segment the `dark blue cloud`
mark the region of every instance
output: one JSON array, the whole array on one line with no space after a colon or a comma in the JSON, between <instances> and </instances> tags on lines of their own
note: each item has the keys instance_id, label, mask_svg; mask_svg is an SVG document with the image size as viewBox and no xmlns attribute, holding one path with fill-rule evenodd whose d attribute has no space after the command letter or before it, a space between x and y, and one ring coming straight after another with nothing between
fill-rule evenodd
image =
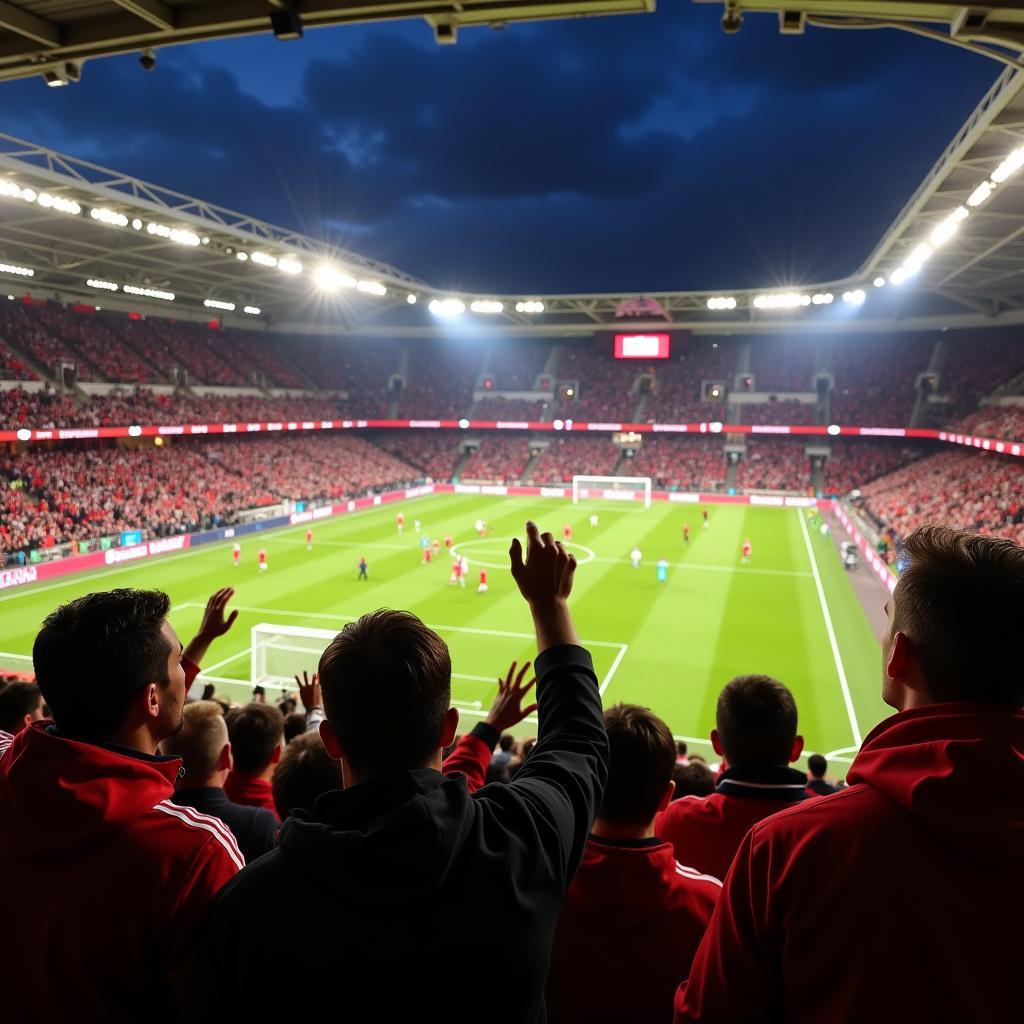
<instances>
[{"instance_id":1,"label":"dark blue cloud","mask_svg":"<svg viewBox=\"0 0 1024 1024\"><path fill-rule=\"evenodd\" d=\"M143 74L132 58L92 62L78 87L48 92L37 81L4 85L4 129L197 196L360 249L439 284L497 291L647 290L739 286L840 276L861 261L998 71L991 61L893 32L853 33L814 31L803 37L779 37L773 19L750 17L738 37L721 35L716 11L679 4L654 16L589 20L466 33L455 48L434 47L420 26L337 30L345 46L333 54L328 33L315 34L316 46L244 41L165 51L154 74ZM264 63L250 68L243 62L247 45Z\"/></svg>"}]
</instances>

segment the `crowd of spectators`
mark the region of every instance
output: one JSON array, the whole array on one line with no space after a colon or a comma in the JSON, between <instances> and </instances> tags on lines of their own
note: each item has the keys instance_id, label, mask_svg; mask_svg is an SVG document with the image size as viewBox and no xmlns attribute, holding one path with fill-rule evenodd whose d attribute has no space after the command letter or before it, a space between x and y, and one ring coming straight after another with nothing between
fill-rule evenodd
<instances>
[{"instance_id":1,"label":"crowd of spectators","mask_svg":"<svg viewBox=\"0 0 1024 1024\"><path fill-rule=\"evenodd\" d=\"M991 438L1015 441L1024 441L1024 404L1016 405L993 405L985 406L955 423L949 428L957 432Z\"/></svg>"},{"instance_id":2,"label":"crowd of spectators","mask_svg":"<svg viewBox=\"0 0 1024 1024\"><path fill-rule=\"evenodd\" d=\"M532 401L524 399L510 399L488 394L476 403L472 413L472 419L487 421L541 421L548 404L544 401Z\"/></svg>"},{"instance_id":3,"label":"crowd of spectators","mask_svg":"<svg viewBox=\"0 0 1024 1024\"><path fill-rule=\"evenodd\" d=\"M550 340L525 338L513 341L504 339L490 345L486 362L485 376L491 379L496 390L532 390L543 371L551 354L553 344Z\"/></svg>"},{"instance_id":4,"label":"crowd of spectators","mask_svg":"<svg viewBox=\"0 0 1024 1024\"><path fill-rule=\"evenodd\" d=\"M721 437L668 437L656 435L645 435L641 443L640 448L625 474L637 476L651 477L654 489L681 489L706 492L720 489L725 479L726 466Z\"/></svg>"},{"instance_id":5,"label":"crowd of spectators","mask_svg":"<svg viewBox=\"0 0 1024 1024\"><path fill-rule=\"evenodd\" d=\"M750 350L750 370L755 389L759 392L805 392L814 390L815 359L817 340L809 336L796 335L792 336L771 336L752 339Z\"/></svg>"},{"instance_id":6,"label":"crowd of spectators","mask_svg":"<svg viewBox=\"0 0 1024 1024\"><path fill-rule=\"evenodd\" d=\"M833 439L830 443L830 454L822 465L823 491L830 495L843 495L861 487L870 481L893 471L921 455L919 448L908 447L903 440L881 441Z\"/></svg>"},{"instance_id":7,"label":"crowd of spectators","mask_svg":"<svg viewBox=\"0 0 1024 1024\"><path fill-rule=\"evenodd\" d=\"M938 392L948 400L935 406L935 413L943 418L934 425L944 426L961 418L975 408L981 398L1005 381L1021 372L1024 366L1019 329L988 329L981 331L947 331L945 355Z\"/></svg>"},{"instance_id":8,"label":"crowd of spectators","mask_svg":"<svg viewBox=\"0 0 1024 1024\"><path fill-rule=\"evenodd\" d=\"M738 422L745 424L808 425L822 422L817 404L807 403L792 399L785 399L753 403L745 403L738 405Z\"/></svg>"},{"instance_id":9,"label":"crowd of spectators","mask_svg":"<svg viewBox=\"0 0 1024 1024\"><path fill-rule=\"evenodd\" d=\"M571 481L574 475L612 475L621 454L619 448L611 443L608 436L555 436L546 448L542 449L525 483L555 485Z\"/></svg>"},{"instance_id":10,"label":"crowd of spectators","mask_svg":"<svg viewBox=\"0 0 1024 1024\"><path fill-rule=\"evenodd\" d=\"M61 337L60 326L66 313L62 308L54 305L27 305L20 303L5 302L0 305L0 338L28 354L49 371L54 372L59 364L73 367L77 379L86 381L100 379L98 371L67 343Z\"/></svg>"},{"instance_id":11,"label":"crowd of spectators","mask_svg":"<svg viewBox=\"0 0 1024 1024\"><path fill-rule=\"evenodd\" d=\"M571 398L557 393L550 418L571 419L585 421L631 421L639 396L631 390L638 375L644 367L641 362L633 360L616 360L609 351L592 343L576 342L562 344L554 377L559 386L572 385L575 392Z\"/></svg>"},{"instance_id":12,"label":"crowd of spectators","mask_svg":"<svg viewBox=\"0 0 1024 1024\"><path fill-rule=\"evenodd\" d=\"M1024 473L1017 457L981 451L956 449L928 456L863 486L861 502L877 523L904 537L922 525L936 523L959 527L1024 543Z\"/></svg>"},{"instance_id":13,"label":"crowd of spectators","mask_svg":"<svg viewBox=\"0 0 1024 1024\"><path fill-rule=\"evenodd\" d=\"M457 340L439 342L423 341L411 346L409 352L408 371L398 407L398 415L403 418L457 419L465 416L472 403L472 393L481 369L483 354L479 348Z\"/></svg>"},{"instance_id":14,"label":"crowd of spectators","mask_svg":"<svg viewBox=\"0 0 1024 1024\"><path fill-rule=\"evenodd\" d=\"M373 435L375 443L404 462L416 468L422 476L440 480L449 478L461 454L461 433L454 436L451 430L386 430Z\"/></svg>"},{"instance_id":15,"label":"crowd of spectators","mask_svg":"<svg viewBox=\"0 0 1024 1024\"><path fill-rule=\"evenodd\" d=\"M674 423L724 421L727 417L726 395L732 386L738 362L738 343L733 339L692 338L676 348L669 361L656 364L652 371L653 385L644 410L644 420ZM723 389L721 400L703 401L701 387L704 382L719 384Z\"/></svg>"},{"instance_id":16,"label":"crowd of spectators","mask_svg":"<svg viewBox=\"0 0 1024 1024\"><path fill-rule=\"evenodd\" d=\"M39 391L28 391L20 387L0 391L0 429L15 429L28 426L43 429L70 426L78 422L81 410L67 393L57 391L47 385Z\"/></svg>"},{"instance_id":17,"label":"crowd of spectators","mask_svg":"<svg viewBox=\"0 0 1024 1024\"><path fill-rule=\"evenodd\" d=\"M488 436L483 437L478 447L460 466L459 477L461 481L484 481L490 483L518 483L529 459L529 450L527 438L522 436Z\"/></svg>"},{"instance_id":18,"label":"crowd of spectators","mask_svg":"<svg viewBox=\"0 0 1024 1024\"><path fill-rule=\"evenodd\" d=\"M745 454L739 461L736 468L735 487L744 490L792 490L805 492L811 483L811 471L809 458L806 453L806 441L801 439L747 441Z\"/></svg>"},{"instance_id":19,"label":"crowd of spectators","mask_svg":"<svg viewBox=\"0 0 1024 1024\"><path fill-rule=\"evenodd\" d=\"M99 372L98 379L119 383L140 384L163 379L154 373L154 367L139 355L122 337L121 332L129 327L133 322L124 317L115 317L99 313L80 313L51 305L46 311L49 330L87 359Z\"/></svg>"}]
</instances>

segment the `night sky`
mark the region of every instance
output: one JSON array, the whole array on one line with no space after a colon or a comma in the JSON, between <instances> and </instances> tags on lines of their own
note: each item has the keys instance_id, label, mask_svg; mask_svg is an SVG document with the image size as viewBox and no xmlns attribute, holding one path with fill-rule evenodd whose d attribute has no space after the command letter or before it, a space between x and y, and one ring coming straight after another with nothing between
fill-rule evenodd
<instances>
[{"instance_id":1,"label":"night sky","mask_svg":"<svg viewBox=\"0 0 1024 1024\"><path fill-rule=\"evenodd\" d=\"M719 26L721 8L664 0L658 14L465 30L455 47L438 47L425 22L312 30L299 42L278 42L270 36L160 50L155 72L143 73L135 56L89 62L78 86L48 90L39 78L2 85L1 130L386 260L438 286L500 292L759 288L843 276L861 262L1002 68L980 56L898 32L809 30L806 36L781 37L774 16L749 15L739 36L725 36Z\"/></svg>"}]
</instances>

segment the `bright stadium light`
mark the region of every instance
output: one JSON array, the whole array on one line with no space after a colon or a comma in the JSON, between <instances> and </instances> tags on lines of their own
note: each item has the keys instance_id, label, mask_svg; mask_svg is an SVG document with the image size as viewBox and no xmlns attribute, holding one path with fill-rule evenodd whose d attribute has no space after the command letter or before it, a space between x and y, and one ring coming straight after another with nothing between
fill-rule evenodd
<instances>
[{"instance_id":1,"label":"bright stadium light","mask_svg":"<svg viewBox=\"0 0 1024 1024\"><path fill-rule=\"evenodd\" d=\"M323 292L334 292L340 287L354 288L358 285L355 278L341 272L335 267L329 264L322 264L315 269L313 276L314 284Z\"/></svg>"},{"instance_id":2,"label":"bright stadium light","mask_svg":"<svg viewBox=\"0 0 1024 1024\"><path fill-rule=\"evenodd\" d=\"M22 190L20 185L10 179L0 179L0 196L17 199L21 197Z\"/></svg>"},{"instance_id":3,"label":"bright stadium light","mask_svg":"<svg viewBox=\"0 0 1024 1024\"><path fill-rule=\"evenodd\" d=\"M297 260L291 257L284 257L278 261L277 265L279 270L290 275L297 275L301 273L303 269L302 264Z\"/></svg>"},{"instance_id":4,"label":"bright stadium light","mask_svg":"<svg viewBox=\"0 0 1024 1024\"><path fill-rule=\"evenodd\" d=\"M262 311L260 307L248 305L243 307L243 312L250 315L260 315Z\"/></svg>"},{"instance_id":5,"label":"bright stadium light","mask_svg":"<svg viewBox=\"0 0 1024 1024\"><path fill-rule=\"evenodd\" d=\"M784 309L791 309L811 304L811 298L808 294L803 296L798 293L773 293L755 296L753 302L754 308L767 310Z\"/></svg>"},{"instance_id":6,"label":"bright stadium light","mask_svg":"<svg viewBox=\"0 0 1024 1024\"><path fill-rule=\"evenodd\" d=\"M489 315L499 314L503 312L504 306L502 302L494 300L474 300L470 307L471 311L478 314Z\"/></svg>"},{"instance_id":7,"label":"bright stadium light","mask_svg":"<svg viewBox=\"0 0 1024 1024\"><path fill-rule=\"evenodd\" d=\"M516 303L515 308L517 312L531 314L539 314L545 312L545 305L542 301L536 300L525 300Z\"/></svg>"},{"instance_id":8,"label":"bright stadium light","mask_svg":"<svg viewBox=\"0 0 1024 1024\"><path fill-rule=\"evenodd\" d=\"M129 220L127 216L122 213L108 208L98 207L93 207L90 212L90 217L96 220L109 225L123 228L128 226Z\"/></svg>"},{"instance_id":9,"label":"bright stadium light","mask_svg":"<svg viewBox=\"0 0 1024 1024\"><path fill-rule=\"evenodd\" d=\"M454 298L438 299L434 298L429 304L429 310L433 315L444 318L453 317L461 315L465 312L465 305L461 300Z\"/></svg>"},{"instance_id":10,"label":"bright stadium light","mask_svg":"<svg viewBox=\"0 0 1024 1024\"><path fill-rule=\"evenodd\" d=\"M70 215L79 215L81 212L81 206L76 202L60 196L55 196L48 193L40 193L36 198L36 204L46 209L52 209L58 212Z\"/></svg>"},{"instance_id":11,"label":"bright stadium light","mask_svg":"<svg viewBox=\"0 0 1024 1024\"><path fill-rule=\"evenodd\" d=\"M386 287L378 282L370 280L359 280L356 286L358 291L377 296L384 296L387 291Z\"/></svg>"},{"instance_id":12,"label":"bright stadium light","mask_svg":"<svg viewBox=\"0 0 1024 1024\"><path fill-rule=\"evenodd\" d=\"M139 218L134 218L131 223L132 228L135 230L141 230L143 226L143 221Z\"/></svg>"},{"instance_id":13,"label":"bright stadium light","mask_svg":"<svg viewBox=\"0 0 1024 1024\"><path fill-rule=\"evenodd\" d=\"M162 290L130 285L123 285L122 290L124 293L136 296L160 299L164 301L174 301L176 297L174 293Z\"/></svg>"},{"instance_id":14,"label":"bright stadium light","mask_svg":"<svg viewBox=\"0 0 1024 1024\"><path fill-rule=\"evenodd\" d=\"M732 310L736 308L737 304L736 298L731 296L716 296L708 299L706 303L707 309L716 311L723 310Z\"/></svg>"},{"instance_id":15,"label":"bright stadium light","mask_svg":"<svg viewBox=\"0 0 1024 1024\"><path fill-rule=\"evenodd\" d=\"M418 300L416 294L408 293L406 299L407 303L410 305L415 305Z\"/></svg>"},{"instance_id":16,"label":"bright stadium light","mask_svg":"<svg viewBox=\"0 0 1024 1024\"><path fill-rule=\"evenodd\" d=\"M193 232L186 229L175 228L156 222L150 222L147 226L147 232L155 236L168 239L175 243L190 246L200 246L200 237Z\"/></svg>"},{"instance_id":17,"label":"bright stadium light","mask_svg":"<svg viewBox=\"0 0 1024 1024\"><path fill-rule=\"evenodd\" d=\"M88 287L115 292L119 290L119 287L117 283L99 279L88 279L86 283Z\"/></svg>"},{"instance_id":18,"label":"bright stadium light","mask_svg":"<svg viewBox=\"0 0 1024 1024\"><path fill-rule=\"evenodd\" d=\"M1010 153L999 165L992 173L991 180L997 183L1002 183L1019 170L1024 164L1024 146L1021 146Z\"/></svg>"},{"instance_id":19,"label":"bright stadium light","mask_svg":"<svg viewBox=\"0 0 1024 1024\"><path fill-rule=\"evenodd\" d=\"M841 427L837 424L831 424L827 426L827 433L831 436L838 436L841 432Z\"/></svg>"},{"instance_id":20,"label":"bright stadium light","mask_svg":"<svg viewBox=\"0 0 1024 1024\"><path fill-rule=\"evenodd\" d=\"M246 252L242 251L238 251L235 258L239 261L244 262L248 261L249 256Z\"/></svg>"},{"instance_id":21,"label":"bright stadium light","mask_svg":"<svg viewBox=\"0 0 1024 1024\"><path fill-rule=\"evenodd\" d=\"M908 257L902 262L909 275L915 272L933 255L933 250L931 246L925 243L921 243L915 247Z\"/></svg>"},{"instance_id":22,"label":"bright stadium light","mask_svg":"<svg viewBox=\"0 0 1024 1024\"><path fill-rule=\"evenodd\" d=\"M959 206L943 219L932 231L929 236L929 242L936 247L950 239L959 229L960 224L969 216L969 210L963 206Z\"/></svg>"},{"instance_id":23,"label":"bright stadium light","mask_svg":"<svg viewBox=\"0 0 1024 1024\"><path fill-rule=\"evenodd\" d=\"M18 276L33 277L35 273L33 269L17 265L12 265L4 263L0 263L0 273L10 274Z\"/></svg>"},{"instance_id":24,"label":"bright stadium light","mask_svg":"<svg viewBox=\"0 0 1024 1024\"><path fill-rule=\"evenodd\" d=\"M875 288L883 288L886 284L886 279L882 276L877 276L872 283Z\"/></svg>"},{"instance_id":25,"label":"bright stadium light","mask_svg":"<svg viewBox=\"0 0 1024 1024\"><path fill-rule=\"evenodd\" d=\"M204 300L204 307L226 311L234 311L236 307L234 303L220 300L208 299Z\"/></svg>"},{"instance_id":26,"label":"bright stadium light","mask_svg":"<svg viewBox=\"0 0 1024 1024\"><path fill-rule=\"evenodd\" d=\"M864 303L866 299L866 294L862 289L846 290L842 296L843 302L852 305L860 305Z\"/></svg>"},{"instance_id":27,"label":"bright stadium light","mask_svg":"<svg viewBox=\"0 0 1024 1024\"><path fill-rule=\"evenodd\" d=\"M249 257L252 262L271 268L275 268L279 265L277 258L261 251L253 251Z\"/></svg>"},{"instance_id":28,"label":"bright stadium light","mask_svg":"<svg viewBox=\"0 0 1024 1024\"><path fill-rule=\"evenodd\" d=\"M811 300L814 305L826 305L831 304L834 300L834 296L832 292L815 293Z\"/></svg>"},{"instance_id":29,"label":"bright stadium light","mask_svg":"<svg viewBox=\"0 0 1024 1024\"><path fill-rule=\"evenodd\" d=\"M967 200L968 207L977 207L986 202L993 192L993 188L992 183L986 180L976 187Z\"/></svg>"},{"instance_id":30,"label":"bright stadium light","mask_svg":"<svg viewBox=\"0 0 1024 1024\"><path fill-rule=\"evenodd\" d=\"M894 285L901 285L907 278L909 276L907 270L902 266L897 268L890 274L889 282Z\"/></svg>"}]
</instances>

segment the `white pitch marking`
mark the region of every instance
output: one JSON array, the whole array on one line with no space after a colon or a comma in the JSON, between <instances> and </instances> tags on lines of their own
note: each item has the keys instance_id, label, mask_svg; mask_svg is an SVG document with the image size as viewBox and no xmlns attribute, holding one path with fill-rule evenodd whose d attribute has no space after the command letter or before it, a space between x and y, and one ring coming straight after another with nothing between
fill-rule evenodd
<instances>
[{"instance_id":1,"label":"white pitch marking","mask_svg":"<svg viewBox=\"0 0 1024 1024\"><path fill-rule=\"evenodd\" d=\"M600 685L599 690L600 695L603 696L628 649L628 645L621 643L618 653Z\"/></svg>"},{"instance_id":2,"label":"white pitch marking","mask_svg":"<svg viewBox=\"0 0 1024 1024\"><path fill-rule=\"evenodd\" d=\"M853 704L852 697L823 588L820 575L802 511L796 510L807 553L810 561L820 607L823 615L827 634L832 653L855 745L858 749L863 741Z\"/></svg>"}]
</instances>

